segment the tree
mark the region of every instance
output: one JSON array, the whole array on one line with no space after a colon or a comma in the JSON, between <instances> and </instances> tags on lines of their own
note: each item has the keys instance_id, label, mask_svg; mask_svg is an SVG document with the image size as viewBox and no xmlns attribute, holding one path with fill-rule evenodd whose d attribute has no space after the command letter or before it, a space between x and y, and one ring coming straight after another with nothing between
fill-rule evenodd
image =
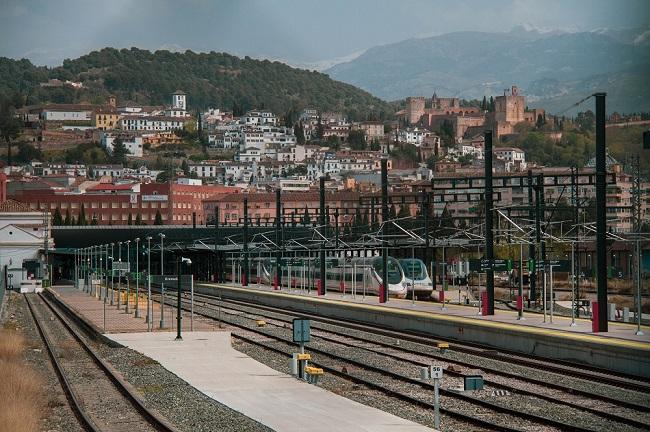
<instances>
[{"instance_id":1,"label":"tree","mask_svg":"<svg viewBox=\"0 0 650 432\"><path fill-rule=\"evenodd\" d=\"M132 224L133 226L133 218L131 213L129 213L127 223L127 225L131 226Z\"/></svg>"},{"instance_id":2,"label":"tree","mask_svg":"<svg viewBox=\"0 0 650 432\"><path fill-rule=\"evenodd\" d=\"M165 170L158 174L156 178L156 182L161 183L167 183L169 180L169 173Z\"/></svg>"},{"instance_id":3,"label":"tree","mask_svg":"<svg viewBox=\"0 0 650 432\"><path fill-rule=\"evenodd\" d=\"M143 224L142 218L139 212L136 216L135 223L136 226L144 225Z\"/></svg>"},{"instance_id":4,"label":"tree","mask_svg":"<svg viewBox=\"0 0 650 432\"><path fill-rule=\"evenodd\" d=\"M65 220L64 218L63 225L68 226L72 225L71 224L71 220L70 213L68 209L66 209Z\"/></svg>"},{"instance_id":5,"label":"tree","mask_svg":"<svg viewBox=\"0 0 650 432\"><path fill-rule=\"evenodd\" d=\"M399 212L397 216L399 218L406 218L411 216L410 211L407 205L401 205L400 208Z\"/></svg>"},{"instance_id":6,"label":"tree","mask_svg":"<svg viewBox=\"0 0 650 432\"><path fill-rule=\"evenodd\" d=\"M60 226L63 225L63 221L62 216L58 207L55 210L52 220L52 225L56 226Z\"/></svg>"},{"instance_id":7,"label":"tree","mask_svg":"<svg viewBox=\"0 0 650 432\"><path fill-rule=\"evenodd\" d=\"M43 154L39 149L28 143L19 143L18 146L18 152L16 156L16 162L27 163L33 160L43 160Z\"/></svg>"},{"instance_id":8,"label":"tree","mask_svg":"<svg viewBox=\"0 0 650 432\"><path fill-rule=\"evenodd\" d=\"M590 109L585 112L579 112L576 118L576 123L582 132L594 132L595 115Z\"/></svg>"},{"instance_id":9,"label":"tree","mask_svg":"<svg viewBox=\"0 0 650 432\"><path fill-rule=\"evenodd\" d=\"M397 214L395 204L392 204L389 208L389 219L395 219Z\"/></svg>"},{"instance_id":10,"label":"tree","mask_svg":"<svg viewBox=\"0 0 650 432\"><path fill-rule=\"evenodd\" d=\"M489 102L488 105L488 111L490 112L494 112L495 110L495 102L493 96L490 96Z\"/></svg>"},{"instance_id":11,"label":"tree","mask_svg":"<svg viewBox=\"0 0 650 432\"><path fill-rule=\"evenodd\" d=\"M98 219L96 215L93 215L93 219L92 217L90 225L93 226L97 226L98 224Z\"/></svg>"},{"instance_id":12,"label":"tree","mask_svg":"<svg viewBox=\"0 0 650 432\"><path fill-rule=\"evenodd\" d=\"M297 140L297 144L301 145L305 143L304 127L303 126L301 122L299 122L294 125L294 136L295 134Z\"/></svg>"},{"instance_id":13,"label":"tree","mask_svg":"<svg viewBox=\"0 0 650 432\"><path fill-rule=\"evenodd\" d=\"M79 217L77 221L77 225L80 226L84 226L88 225L88 223L86 219L85 209L84 204L82 204L80 210Z\"/></svg>"},{"instance_id":14,"label":"tree","mask_svg":"<svg viewBox=\"0 0 650 432\"><path fill-rule=\"evenodd\" d=\"M310 214L307 206L305 206L304 213L302 220L302 224L305 226L307 226L311 225L311 223Z\"/></svg>"},{"instance_id":15,"label":"tree","mask_svg":"<svg viewBox=\"0 0 650 432\"><path fill-rule=\"evenodd\" d=\"M22 123L19 119L15 117L15 109L11 102L6 100L0 100L0 136L7 144L7 164L10 165L12 164L11 154L12 140L16 139L20 134L22 130Z\"/></svg>"},{"instance_id":16,"label":"tree","mask_svg":"<svg viewBox=\"0 0 650 432\"><path fill-rule=\"evenodd\" d=\"M186 176L190 177L190 173L189 166L186 159L183 159L181 163L181 168Z\"/></svg>"},{"instance_id":17,"label":"tree","mask_svg":"<svg viewBox=\"0 0 650 432\"><path fill-rule=\"evenodd\" d=\"M161 214L159 210L158 209L155 216L154 225L163 225L162 215Z\"/></svg>"},{"instance_id":18,"label":"tree","mask_svg":"<svg viewBox=\"0 0 650 432\"><path fill-rule=\"evenodd\" d=\"M329 147L335 150L338 150L340 146L340 140L338 136L334 135L330 135L327 139L326 143L328 147Z\"/></svg>"},{"instance_id":19,"label":"tree","mask_svg":"<svg viewBox=\"0 0 650 432\"><path fill-rule=\"evenodd\" d=\"M382 148L381 147L379 140L376 138L375 138L371 141L370 150L373 151L378 151Z\"/></svg>"},{"instance_id":20,"label":"tree","mask_svg":"<svg viewBox=\"0 0 650 432\"><path fill-rule=\"evenodd\" d=\"M316 137L320 140L322 140L324 136L324 125L322 124L321 115L319 112L318 119L318 120L316 128Z\"/></svg>"},{"instance_id":21,"label":"tree","mask_svg":"<svg viewBox=\"0 0 650 432\"><path fill-rule=\"evenodd\" d=\"M353 150L365 150L366 146L366 140L364 131L360 129L354 129L349 132L347 141L350 146Z\"/></svg>"},{"instance_id":22,"label":"tree","mask_svg":"<svg viewBox=\"0 0 650 432\"><path fill-rule=\"evenodd\" d=\"M363 226L363 222L362 218L361 209L358 205L356 208L354 221L354 225L355 227L359 227Z\"/></svg>"},{"instance_id":23,"label":"tree","mask_svg":"<svg viewBox=\"0 0 650 432\"><path fill-rule=\"evenodd\" d=\"M487 101L486 96L483 96L483 99L481 103L481 110L483 111L487 111L488 109L488 105Z\"/></svg>"},{"instance_id":24,"label":"tree","mask_svg":"<svg viewBox=\"0 0 650 432\"><path fill-rule=\"evenodd\" d=\"M126 157L128 152L121 137L116 137L113 142L113 147L111 157L111 163L126 165Z\"/></svg>"},{"instance_id":25,"label":"tree","mask_svg":"<svg viewBox=\"0 0 650 432\"><path fill-rule=\"evenodd\" d=\"M538 129L542 128L545 124L546 122L542 114L538 114L536 121L536 126Z\"/></svg>"}]
</instances>

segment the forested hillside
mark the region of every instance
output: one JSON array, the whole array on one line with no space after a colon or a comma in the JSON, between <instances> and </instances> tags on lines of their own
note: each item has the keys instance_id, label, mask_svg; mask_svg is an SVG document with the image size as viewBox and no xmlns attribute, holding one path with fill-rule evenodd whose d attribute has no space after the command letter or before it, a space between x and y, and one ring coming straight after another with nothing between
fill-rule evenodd
<instances>
[{"instance_id":1,"label":"forested hillside","mask_svg":"<svg viewBox=\"0 0 650 432\"><path fill-rule=\"evenodd\" d=\"M32 65L28 60L0 59L0 93L11 96L18 92L26 96L26 104L46 102L69 103L80 102L103 103L108 94L114 94L120 103L131 101L142 104L168 104L171 93L179 88L187 93L189 108L193 110L211 106L242 111L253 108L266 108L282 114L291 109L299 109L308 106L324 111L336 110L344 112L353 119L388 118L394 111L389 104L351 85L332 80L325 74L292 68L282 63L241 58L224 53L196 53L189 51L178 53L163 51L152 52L135 48L121 50L106 48L72 60L65 60L62 66L51 69ZM82 82L85 88L77 90L70 87L41 87L40 84L52 78Z\"/></svg>"}]
</instances>

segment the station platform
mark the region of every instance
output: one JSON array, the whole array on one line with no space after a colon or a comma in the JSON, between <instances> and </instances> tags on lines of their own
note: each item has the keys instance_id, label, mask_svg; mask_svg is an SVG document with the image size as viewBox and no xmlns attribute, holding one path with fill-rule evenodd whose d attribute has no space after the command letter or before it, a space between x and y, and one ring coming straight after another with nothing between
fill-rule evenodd
<instances>
[{"instance_id":1,"label":"station platform","mask_svg":"<svg viewBox=\"0 0 650 432\"><path fill-rule=\"evenodd\" d=\"M113 294L114 304L99 298L75 287L70 285L52 286L46 289L47 293L53 295L55 299L62 301L79 315L83 315L86 321L93 329L99 333L147 332L148 326L146 319L146 297L141 296L138 300L139 317L135 317L135 296L132 296L129 313L126 312L123 297L119 310L117 306L117 289ZM154 301L152 305L152 331L174 331L176 323L176 309L172 307L167 307L163 310L164 316L164 327L160 328L161 311L159 302ZM200 331L214 330L216 326L215 322L196 316L192 317L185 311L182 315L181 325L183 331L195 330ZM108 298L110 299L111 292L109 288Z\"/></svg>"},{"instance_id":2,"label":"station platform","mask_svg":"<svg viewBox=\"0 0 650 432\"><path fill-rule=\"evenodd\" d=\"M164 367L210 397L279 432L371 431L382 432L395 431L416 432L433 430L371 407L366 406L279 372L232 348L230 332L218 332L197 332L185 333L182 341L174 341L174 337L168 333L127 333L108 335L111 339L157 361Z\"/></svg>"},{"instance_id":3,"label":"station platform","mask_svg":"<svg viewBox=\"0 0 650 432\"><path fill-rule=\"evenodd\" d=\"M75 313L78 321L89 327L106 342L131 348L155 360L167 369L208 396L277 431L300 432L307 430L315 432L336 431L421 432L434 430L377 409L353 401L275 370L232 348L230 332L218 328L215 321L194 317L194 331L190 331L187 313L182 321L183 341L175 341L176 333L170 326L161 330L153 326L156 331L148 332L144 317L136 318L133 313L125 314L123 304L120 310L73 286L55 286L46 289L45 295L63 304ZM104 316L110 322L112 331L103 331ZM171 325L172 311L170 307L165 318ZM156 307L154 317L159 318L160 311Z\"/></svg>"},{"instance_id":4,"label":"station platform","mask_svg":"<svg viewBox=\"0 0 650 432\"><path fill-rule=\"evenodd\" d=\"M571 318L554 315L552 323L549 314L544 322L543 314L524 314L524 320L518 320L517 311L495 310L495 316L478 316L478 307L448 304L443 311L441 303L390 298L386 304L380 304L377 296L366 296L329 292L323 296L318 296L315 291L283 288L279 291L264 285L252 284L247 287L231 284L200 283L195 285L195 293L217 294L227 298L250 301L288 309L300 313L317 313L332 318L348 319L398 330L416 331L438 337L485 345L489 347L552 359L582 363L626 374L650 377L650 328L642 325L643 337L635 334L636 326L632 324L609 322L609 332L593 333L590 319L575 319L575 326L571 326ZM454 297L447 293L447 299Z\"/></svg>"}]
</instances>

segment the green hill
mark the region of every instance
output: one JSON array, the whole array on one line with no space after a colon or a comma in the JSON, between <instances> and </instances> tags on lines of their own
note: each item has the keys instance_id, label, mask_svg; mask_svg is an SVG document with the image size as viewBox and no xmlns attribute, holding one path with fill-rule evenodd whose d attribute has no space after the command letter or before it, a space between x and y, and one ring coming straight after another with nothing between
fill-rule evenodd
<instances>
[{"instance_id":1,"label":"green hill","mask_svg":"<svg viewBox=\"0 0 650 432\"><path fill-rule=\"evenodd\" d=\"M146 105L169 104L172 91L181 89L188 94L188 105L191 110L213 106L229 109L235 106L242 110L256 108L272 110L279 114L309 106L324 111L342 111L353 119L388 118L394 110L389 104L351 85L332 80L326 74L293 68L283 63L242 58L223 53L195 53L191 51L180 53L161 51L152 52L135 48L121 50L106 48L99 51L94 51L77 59L64 61L62 66L52 68L38 67L25 60L14 60L0 57L0 94L11 95L19 92L27 96L26 104L47 102L64 103L88 102L102 104L110 93L118 97L118 103L130 101ZM85 88L77 90L69 87L40 87L41 83L53 78L82 82Z\"/></svg>"}]
</instances>

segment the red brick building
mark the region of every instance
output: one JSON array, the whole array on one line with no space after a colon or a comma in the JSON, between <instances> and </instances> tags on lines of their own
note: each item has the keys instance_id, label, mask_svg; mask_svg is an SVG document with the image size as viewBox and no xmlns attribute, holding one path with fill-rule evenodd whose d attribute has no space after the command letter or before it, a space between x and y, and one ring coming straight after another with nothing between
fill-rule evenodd
<instances>
[{"instance_id":1,"label":"red brick building","mask_svg":"<svg viewBox=\"0 0 650 432\"><path fill-rule=\"evenodd\" d=\"M239 192L240 188L205 185L187 185L163 183L142 184L138 183L124 184L100 183L86 189L84 193L79 193L72 190L42 189L26 189L15 192L11 197L27 204L34 210L49 210L53 215L58 207L63 219L68 214L78 220L82 206L88 223L95 219L98 225L127 225L130 215L133 223L139 214L143 224L149 225L154 223L158 211L165 225L192 225L194 212L197 224L205 224L203 200L235 192Z\"/></svg>"}]
</instances>

